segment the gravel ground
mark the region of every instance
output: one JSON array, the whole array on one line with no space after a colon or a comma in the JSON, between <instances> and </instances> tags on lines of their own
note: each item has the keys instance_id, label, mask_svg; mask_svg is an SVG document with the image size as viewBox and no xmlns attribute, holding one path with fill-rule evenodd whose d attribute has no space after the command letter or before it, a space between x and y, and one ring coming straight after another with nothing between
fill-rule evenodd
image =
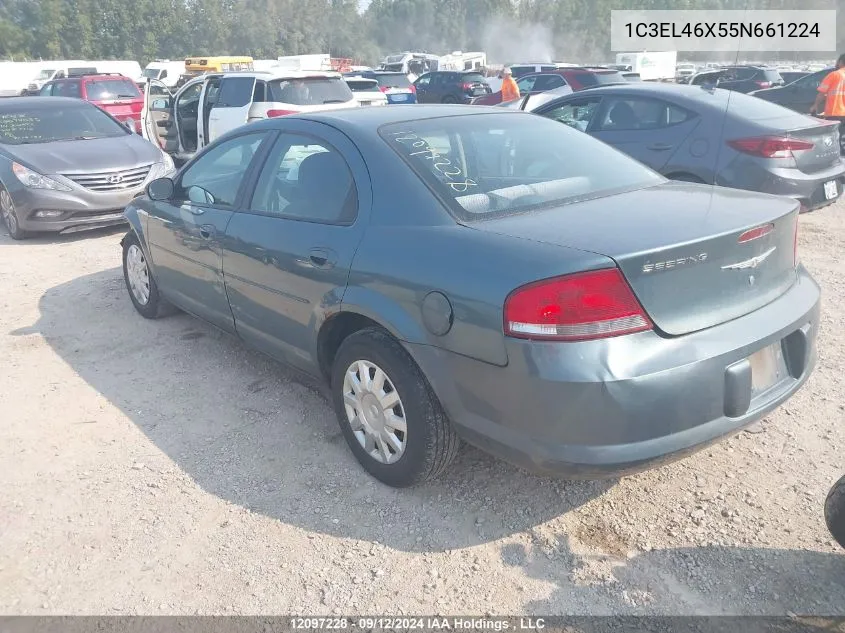
<instances>
[{"instance_id":1,"label":"gravel ground","mask_svg":"<svg viewBox=\"0 0 845 633\"><path fill-rule=\"evenodd\" d=\"M571 482L533 477L468 447L437 484L398 492L368 479L348 451L331 410L320 393L234 339L182 314L152 323L134 313L121 278L118 231L16 242L0 237L0 614L329 614L333 613L616 614L845 614L845 559L823 527L822 504L829 488L845 469L844 304L845 203L802 217L800 244L802 258L825 290L819 365L800 393L760 425L673 465L619 481Z\"/></svg>"}]
</instances>

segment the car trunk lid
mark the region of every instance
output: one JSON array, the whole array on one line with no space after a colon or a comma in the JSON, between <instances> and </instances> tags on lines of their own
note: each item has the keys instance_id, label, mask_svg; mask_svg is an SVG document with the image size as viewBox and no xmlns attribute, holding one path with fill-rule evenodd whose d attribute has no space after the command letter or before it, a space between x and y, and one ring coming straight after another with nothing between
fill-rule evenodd
<instances>
[{"instance_id":1,"label":"car trunk lid","mask_svg":"<svg viewBox=\"0 0 845 633\"><path fill-rule=\"evenodd\" d=\"M796 282L794 244L799 204L792 200L734 190L683 183L668 183L658 186L535 212L471 223L472 228L598 253L613 258L656 327L668 335L680 335L714 326L751 312L773 301Z\"/></svg>"},{"instance_id":2,"label":"car trunk lid","mask_svg":"<svg viewBox=\"0 0 845 633\"><path fill-rule=\"evenodd\" d=\"M826 169L840 161L840 131L838 122L825 122L820 124L790 130L787 135L789 138L812 143L813 147L805 150L792 150L797 167L803 172L809 174Z\"/></svg>"}]
</instances>

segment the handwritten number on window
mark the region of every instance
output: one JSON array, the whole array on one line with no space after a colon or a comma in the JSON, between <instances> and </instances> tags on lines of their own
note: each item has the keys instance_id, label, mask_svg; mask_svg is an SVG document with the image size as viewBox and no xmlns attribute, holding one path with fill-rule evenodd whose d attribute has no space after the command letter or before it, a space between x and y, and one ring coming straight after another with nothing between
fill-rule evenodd
<instances>
[{"instance_id":1,"label":"handwritten number on window","mask_svg":"<svg viewBox=\"0 0 845 633\"><path fill-rule=\"evenodd\" d=\"M432 161L432 168L446 178L445 184L458 193L464 193L471 187L479 186L476 182L466 177L462 170L431 146L426 140L411 132L397 132L392 134L396 142L410 145L415 151L409 152L410 156ZM463 180L454 180L458 178Z\"/></svg>"}]
</instances>

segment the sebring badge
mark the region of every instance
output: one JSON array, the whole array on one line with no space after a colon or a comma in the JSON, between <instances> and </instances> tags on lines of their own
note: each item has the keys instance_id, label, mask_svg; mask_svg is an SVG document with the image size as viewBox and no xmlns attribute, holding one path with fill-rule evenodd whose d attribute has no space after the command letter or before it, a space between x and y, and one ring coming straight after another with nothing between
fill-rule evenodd
<instances>
[{"instance_id":1,"label":"sebring badge","mask_svg":"<svg viewBox=\"0 0 845 633\"><path fill-rule=\"evenodd\" d=\"M651 263L652 262L645 263L642 267L642 273L650 273L673 269L680 267L704 262L707 258L707 253L702 253L694 255L663 261Z\"/></svg>"},{"instance_id":2,"label":"sebring badge","mask_svg":"<svg viewBox=\"0 0 845 633\"><path fill-rule=\"evenodd\" d=\"M721 266L722 270L736 270L753 269L768 258L777 248L773 247L758 256L737 263Z\"/></svg>"}]
</instances>

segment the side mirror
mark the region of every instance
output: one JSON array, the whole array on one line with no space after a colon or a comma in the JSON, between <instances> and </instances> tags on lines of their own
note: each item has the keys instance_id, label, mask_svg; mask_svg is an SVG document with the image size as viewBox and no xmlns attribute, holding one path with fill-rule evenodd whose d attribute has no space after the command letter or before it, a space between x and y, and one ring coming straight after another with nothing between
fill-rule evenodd
<instances>
[{"instance_id":1,"label":"side mirror","mask_svg":"<svg viewBox=\"0 0 845 633\"><path fill-rule=\"evenodd\" d=\"M149 183L146 189L146 193L151 200L158 201L162 201L171 199L175 190L175 186L174 182L171 178L163 177L164 178L159 178Z\"/></svg>"}]
</instances>

